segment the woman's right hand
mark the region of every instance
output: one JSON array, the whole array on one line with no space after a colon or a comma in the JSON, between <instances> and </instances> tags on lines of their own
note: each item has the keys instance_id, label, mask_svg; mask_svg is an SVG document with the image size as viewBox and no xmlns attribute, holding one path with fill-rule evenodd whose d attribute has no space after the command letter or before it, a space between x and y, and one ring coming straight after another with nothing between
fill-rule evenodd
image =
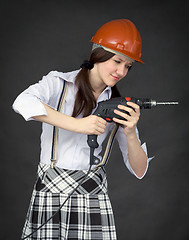
<instances>
[{"instance_id":1,"label":"woman's right hand","mask_svg":"<svg viewBox=\"0 0 189 240\"><path fill-rule=\"evenodd\" d=\"M76 119L77 121L77 131L84 134L91 135L99 135L105 132L105 130L107 123L103 118L93 115L91 115L80 119Z\"/></svg>"},{"instance_id":2,"label":"woman's right hand","mask_svg":"<svg viewBox=\"0 0 189 240\"><path fill-rule=\"evenodd\" d=\"M103 133L104 133L107 123L105 120L100 117L93 115L92 115L79 119L66 115L55 110L43 103L42 103L46 109L47 115L33 116L35 117L32 117L38 121L44 122L52 125L53 126L67 130L85 134L90 135L94 135L92 134L99 135Z\"/></svg>"}]
</instances>

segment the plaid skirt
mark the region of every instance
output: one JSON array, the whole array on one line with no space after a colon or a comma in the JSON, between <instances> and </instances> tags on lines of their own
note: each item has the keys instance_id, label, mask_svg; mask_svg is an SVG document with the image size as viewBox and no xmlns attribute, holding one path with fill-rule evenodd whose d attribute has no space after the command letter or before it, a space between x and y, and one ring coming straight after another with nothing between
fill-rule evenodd
<instances>
[{"instance_id":1,"label":"plaid skirt","mask_svg":"<svg viewBox=\"0 0 189 240\"><path fill-rule=\"evenodd\" d=\"M91 172L82 184L77 189L66 202L59 212L45 225L31 236L27 238L28 240L35 239L40 240L44 239L46 240L59 239L63 240L67 239L74 240L116 240L116 232L113 213L110 201L107 192L107 183L106 174L104 168L99 168L96 172ZM87 173L85 170L67 170L56 167L52 169L47 165L39 163L37 181L34 188L23 231L22 238L26 237L53 215L65 200L69 194L78 184Z\"/></svg>"}]
</instances>

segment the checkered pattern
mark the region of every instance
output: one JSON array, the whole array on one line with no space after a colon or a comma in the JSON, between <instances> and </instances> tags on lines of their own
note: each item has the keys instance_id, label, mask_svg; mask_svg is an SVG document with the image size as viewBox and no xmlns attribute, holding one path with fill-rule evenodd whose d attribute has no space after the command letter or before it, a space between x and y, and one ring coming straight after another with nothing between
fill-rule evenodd
<instances>
[{"instance_id":1,"label":"checkered pattern","mask_svg":"<svg viewBox=\"0 0 189 240\"><path fill-rule=\"evenodd\" d=\"M116 240L116 233L113 214L111 204L107 192L107 181L105 172L103 168L99 168L96 172L91 172L84 182L68 200L59 212L44 226L30 237L27 240L35 239L40 240L44 239L47 240L59 239L63 240L67 239L74 240ZM47 220L48 218L52 216L64 201L70 192L75 188L85 175L87 171L64 170L56 167L52 169L48 166L40 163L38 169L38 179L34 188L32 197L24 228L22 237L29 235L34 230Z\"/></svg>"}]
</instances>

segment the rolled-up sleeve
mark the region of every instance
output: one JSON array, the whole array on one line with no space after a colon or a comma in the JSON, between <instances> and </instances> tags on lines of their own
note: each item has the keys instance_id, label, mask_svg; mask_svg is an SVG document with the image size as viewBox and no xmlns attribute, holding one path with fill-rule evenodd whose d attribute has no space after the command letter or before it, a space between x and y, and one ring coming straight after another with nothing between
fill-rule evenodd
<instances>
[{"instance_id":1,"label":"rolled-up sleeve","mask_svg":"<svg viewBox=\"0 0 189 240\"><path fill-rule=\"evenodd\" d=\"M57 85L60 85L60 83L54 75L54 70L47 75L42 78L38 83L34 84L29 87L19 95L18 96L15 100L12 106L15 112L16 112L22 115L26 121L33 120L34 120L33 117L36 116L43 115L47 115L47 113L44 106L42 102L48 105L53 108L54 108L53 103L50 98L54 98L55 99L59 92L58 89L62 89Z\"/></svg>"},{"instance_id":2,"label":"rolled-up sleeve","mask_svg":"<svg viewBox=\"0 0 189 240\"><path fill-rule=\"evenodd\" d=\"M119 146L123 156L124 162L130 172L134 175L139 179L141 179L145 176L149 166L149 162L155 157L148 157L147 148L146 143L143 143L141 146L145 153L147 157L147 164L146 169L142 177L138 177L134 170L132 168L129 162L128 155L128 153L127 140L122 127L119 127L119 128L116 134L116 138L118 142ZM139 133L137 128L136 130L137 136L139 140L140 144L141 142L139 138Z\"/></svg>"}]
</instances>

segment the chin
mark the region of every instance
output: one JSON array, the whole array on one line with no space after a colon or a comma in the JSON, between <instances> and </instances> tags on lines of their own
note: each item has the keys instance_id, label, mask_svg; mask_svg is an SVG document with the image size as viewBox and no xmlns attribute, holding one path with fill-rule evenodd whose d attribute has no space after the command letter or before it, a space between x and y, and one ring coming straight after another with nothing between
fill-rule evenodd
<instances>
[{"instance_id":1,"label":"chin","mask_svg":"<svg viewBox=\"0 0 189 240\"><path fill-rule=\"evenodd\" d=\"M113 83L108 83L107 86L111 87L115 86L117 82L111 82Z\"/></svg>"}]
</instances>

